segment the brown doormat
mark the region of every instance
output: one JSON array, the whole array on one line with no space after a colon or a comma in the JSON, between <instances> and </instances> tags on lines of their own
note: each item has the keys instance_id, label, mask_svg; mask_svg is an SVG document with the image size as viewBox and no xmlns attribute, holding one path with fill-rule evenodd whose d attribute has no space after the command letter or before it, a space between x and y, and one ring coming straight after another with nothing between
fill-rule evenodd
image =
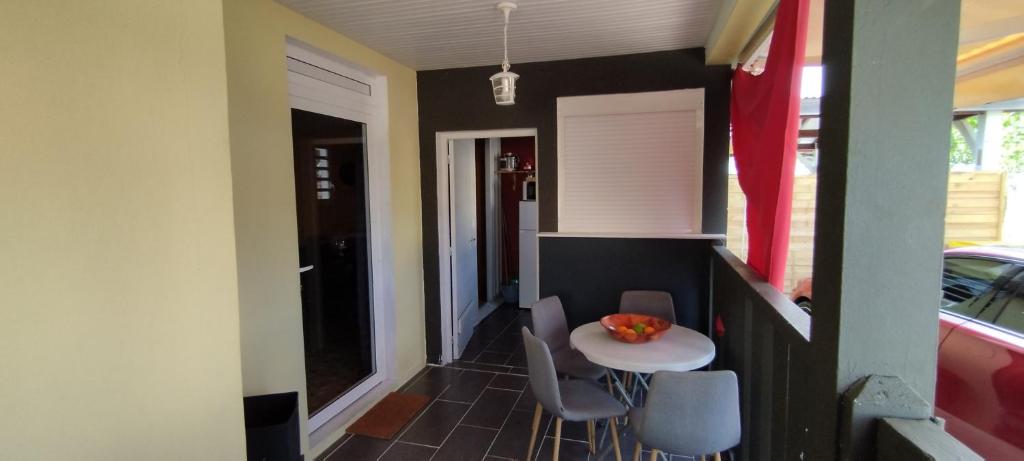
<instances>
[{"instance_id":1,"label":"brown doormat","mask_svg":"<svg viewBox=\"0 0 1024 461\"><path fill-rule=\"evenodd\" d=\"M430 397L423 395L392 392L373 407L347 429L348 433L362 435L380 439L390 440L430 401Z\"/></svg>"}]
</instances>

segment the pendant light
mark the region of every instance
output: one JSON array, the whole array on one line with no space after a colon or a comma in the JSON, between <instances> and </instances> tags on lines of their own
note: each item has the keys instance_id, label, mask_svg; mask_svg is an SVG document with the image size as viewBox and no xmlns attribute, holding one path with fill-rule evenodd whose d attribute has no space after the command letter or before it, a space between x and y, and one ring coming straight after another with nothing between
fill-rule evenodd
<instances>
[{"instance_id":1,"label":"pendant light","mask_svg":"<svg viewBox=\"0 0 1024 461\"><path fill-rule=\"evenodd\" d=\"M510 13L518 8L514 2L505 1L498 3L497 8L504 14L504 59L502 65L502 72L497 73L490 77L495 101L497 105L513 105L515 102L515 88L518 75L509 71L510 66L508 58L508 29Z\"/></svg>"}]
</instances>

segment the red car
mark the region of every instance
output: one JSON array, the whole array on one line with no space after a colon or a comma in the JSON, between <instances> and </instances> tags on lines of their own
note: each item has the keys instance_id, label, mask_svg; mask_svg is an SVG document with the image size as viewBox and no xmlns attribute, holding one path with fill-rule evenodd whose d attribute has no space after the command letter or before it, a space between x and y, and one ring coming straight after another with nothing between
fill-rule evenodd
<instances>
[{"instance_id":1,"label":"red car","mask_svg":"<svg viewBox=\"0 0 1024 461\"><path fill-rule=\"evenodd\" d=\"M946 430L988 460L1024 460L1024 250L1000 247L971 247L945 251L940 312L936 415L946 419ZM808 311L811 307L811 280L803 279L792 293L793 301Z\"/></svg>"}]
</instances>

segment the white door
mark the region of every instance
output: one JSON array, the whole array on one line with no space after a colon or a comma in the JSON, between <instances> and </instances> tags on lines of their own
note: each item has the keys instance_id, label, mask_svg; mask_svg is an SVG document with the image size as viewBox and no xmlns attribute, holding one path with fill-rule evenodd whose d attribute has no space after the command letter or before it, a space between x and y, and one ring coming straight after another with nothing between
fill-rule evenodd
<instances>
[{"instance_id":1,"label":"white door","mask_svg":"<svg viewBox=\"0 0 1024 461\"><path fill-rule=\"evenodd\" d=\"M287 50L288 88L291 109L362 124L364 130L354 130L336 142L349 145L354 138L363 142L364 183L365 235L357 246L343 240L332 247L352 254L361 250L363 254L359 267L368 267L367 279L357 290L368 290L369 309L358 312L359 323L368 322L368 339L360 353L369 353L370 367L366 375L319 411L309 411L308 430L312 432L340 414L376 387L391 377L394 358L393 340L394 316L390 280L392 280L389 209L390 179L389 167L386 80L349 67L289 39ZM316 188L317 200L325 200L338 196L319 192L335 191L340 184L331 182L337 178L328 171L326 179L317 174ZM335 160L316 156L313 168L330 170ZM311 275L322 267L316 266L302 273Z\"/></svg>"},{"instance_id":2,"label":"white door","mask_svg":"<svg viewBox=\"0 0 1024 461\"><path fill-rule=\"evenodd\" d=\"M449 144L450 200L452 264L452 289L454 357L460 358L470 339L476 324L479 307L477 252L477 212L475 140L471 139L453 140Z\"/></svg>"}]
</instances>

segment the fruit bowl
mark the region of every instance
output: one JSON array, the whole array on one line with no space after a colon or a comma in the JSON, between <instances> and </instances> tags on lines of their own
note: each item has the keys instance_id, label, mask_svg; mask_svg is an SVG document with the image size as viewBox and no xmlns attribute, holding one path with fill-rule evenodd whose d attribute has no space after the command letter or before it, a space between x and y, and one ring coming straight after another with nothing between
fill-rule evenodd
<instances>
[{"instance_id":1,"label":"fruit bowl","mask_svg":"<svg viewBox=\"0 0 1024 461\"><path fill-rule=\"evenodd\" d=\"M671 323L664 319L642 314L611 314L601 318L600 323L614 339L628 343L644 343L658 339L671 328Z\"/></svg>"}]
</instances>

